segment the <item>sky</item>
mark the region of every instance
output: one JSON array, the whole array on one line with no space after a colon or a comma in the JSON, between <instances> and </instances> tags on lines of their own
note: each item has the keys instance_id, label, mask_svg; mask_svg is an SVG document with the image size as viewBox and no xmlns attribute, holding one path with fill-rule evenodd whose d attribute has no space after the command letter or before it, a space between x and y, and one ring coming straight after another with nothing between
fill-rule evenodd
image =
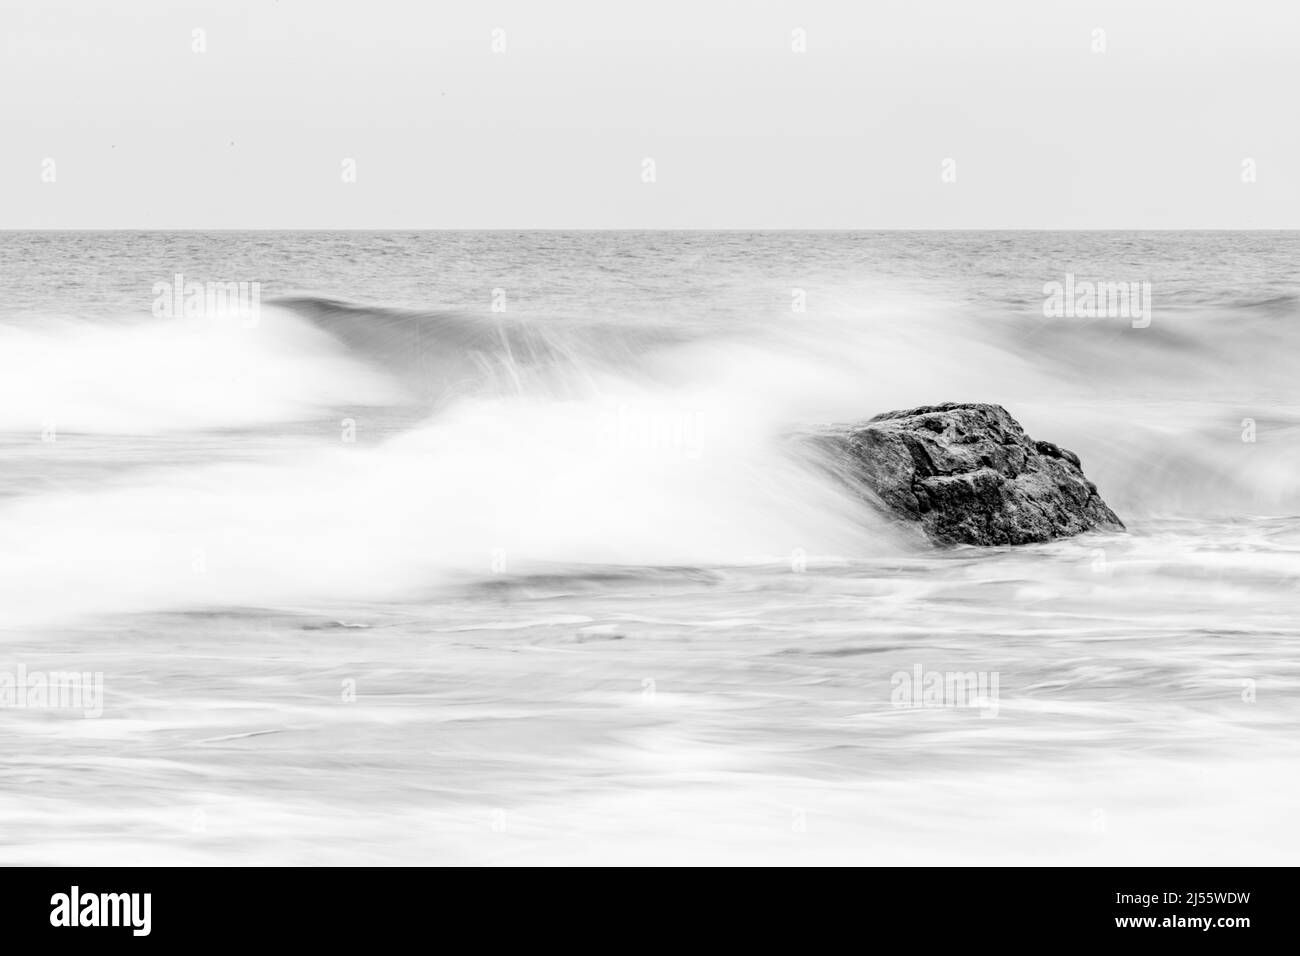
<instances>
[{"instance_id":1,"label":"sky","mask_svg":"<svg viewBox=\"0 0 1300 956\"><path fill-rule=\"evenodd\" d=\"M1071 2L1064 0L707 0L503 2L499 0L207 0L0 0L0 228L245 228L1140 229L1300 227L1300 5L1290 0Z\"/></svg>"}]
</instances>

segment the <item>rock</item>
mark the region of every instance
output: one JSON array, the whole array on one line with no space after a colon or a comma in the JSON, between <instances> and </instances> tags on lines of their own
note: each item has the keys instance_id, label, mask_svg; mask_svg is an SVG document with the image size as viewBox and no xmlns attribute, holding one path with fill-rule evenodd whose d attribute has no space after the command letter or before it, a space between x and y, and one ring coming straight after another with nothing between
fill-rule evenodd
<instances>
[{"instance_id":1,"label":"rock","mask_svg":"<svg viewBox=\"0 0 1300 956\"><path fill-rule=\"evenodd\" d=\"M950 403L885 413L860 424L830 427L807 437L827 453L830 467L855 490L890 513L916 522L933 542L944 544L1002 545L1041 542L1094 530L1122 530L1122 522L1098 495L1096 486L1084 476L1078 456L1050 442L1031 440L1017 421L999 405Z\"/></svg>"}]
</instances>

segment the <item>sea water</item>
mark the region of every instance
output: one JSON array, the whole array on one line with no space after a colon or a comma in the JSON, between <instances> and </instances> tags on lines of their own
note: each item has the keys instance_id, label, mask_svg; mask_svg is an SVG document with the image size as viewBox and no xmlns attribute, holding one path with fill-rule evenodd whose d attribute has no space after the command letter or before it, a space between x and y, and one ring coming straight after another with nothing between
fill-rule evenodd
<instances>
[{"instance_id":1,"label":"sea water","mask_svg":"<svg viewBox=\"0 0 1300 956\"><path fill-rule=\"evenodd\" d=\"M1282 863L1300 850L1292 809L1300 771L1300 398L1300 239L1293 233L0 232L0 861L12 863ZM793 431L946 400L1002 403L1034 437L1072 449L1128 530L1017 548L932 548L835 485L789 441ZM101 690L93 708L60 674Z\"/></svg>"}]
</instances>

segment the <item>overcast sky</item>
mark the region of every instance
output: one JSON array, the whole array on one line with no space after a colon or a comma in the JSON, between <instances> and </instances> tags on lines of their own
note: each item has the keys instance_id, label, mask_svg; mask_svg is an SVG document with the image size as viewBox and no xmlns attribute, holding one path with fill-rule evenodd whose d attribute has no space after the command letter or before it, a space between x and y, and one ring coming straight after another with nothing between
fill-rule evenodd
<instances>
[{"instance_id":1,"label":"overcast sky","mask_svg":"<svg viewBox=\"0 0 1300 956\"><path fill-rule=\"evenodd\" d=\"M208 0L0 0L0 228L1300 228L1300 4L1290 0L1070 2L1059 0L827 0L823 2L498 0ZM355 182L344 182L345 160L355 160Z\"/></svg>"}]
</instances>

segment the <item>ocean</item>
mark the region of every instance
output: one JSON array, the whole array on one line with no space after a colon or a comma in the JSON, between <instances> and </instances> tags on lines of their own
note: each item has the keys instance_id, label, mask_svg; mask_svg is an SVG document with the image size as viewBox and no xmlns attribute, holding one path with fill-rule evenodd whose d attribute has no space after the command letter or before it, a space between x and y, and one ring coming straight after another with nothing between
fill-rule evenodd
<instances>
[{"instance_id":1,"label":"ocean","mask_svg":"<svg viewBox=\"0 0 1300 956\"><path fill-rule=\"evenodd\" d=\"M1300 233L1278 232L0 232L0 864L453 863L1278 864L1300 854L1293 795L1300 781ZM835 484L790 439L800 429L938 402L998 402L1034 436L1070 448L1128 529L1020 547L930 547ZM52 697L58 674L83 677L72 696ZM1105 283L1098 306L1077 290Z\"/></svg>"}]
</instances>

